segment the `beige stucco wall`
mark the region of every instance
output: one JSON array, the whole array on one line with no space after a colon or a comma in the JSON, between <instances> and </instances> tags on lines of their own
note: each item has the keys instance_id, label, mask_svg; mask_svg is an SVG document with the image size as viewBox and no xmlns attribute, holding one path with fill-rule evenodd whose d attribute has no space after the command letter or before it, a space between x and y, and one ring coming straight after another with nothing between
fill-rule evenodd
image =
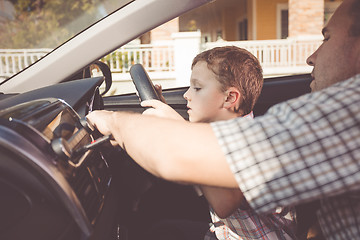
<instances>
[{"instance_id":1,"label":"beige stucco wall","mask_svg":"<svg viewBox=\"0 0 360 240\"><path fill-rule=\"evenodd\" d=\"M288 3L288 0L256 0L256 19L257 25L256 32L257 40L272 39L276 39L277 29L276 30L277 24L276 20L277 16L277 4L282 3Z\"/></svg>"},{"instance_id":2,"label":"beige stucco wall","mask_svg":"<svg viewBox=\"0 0 360 240\"><path fill-rule=\"evenodd\" d=\"M197 10L187 13L180 17L180 31L185 31L197 29L201 29L202 34L210 37L211 41L215 41L217 38L217 32L221 30L223 39L230 41L238 40L238 22L242 20L246 17L247 12L245 7L247 0L219 0L214 2L207 4L200 9L202 10Z\"/></svg>"},{"instance_id":3,"label":"beige stucco wall","mask_svg":"<svg viewBox=\"0 0 360 240\"><path fill-rule=\"evenodd\" d=\"M324 5L330 5L337 6L342 0L273 0L217 0L181 16L179 22L179 31L192 31L201 30L202 35L207 37L209 41L216 41L218 32L221 32L224 40L231 41L239 40L238 23L247 17L248 22L248 30L247 35L249 40L254 40L277 39L278 35L277 31L279 27L277 21L278 7L280 4L289 6L289 37L295 37L301 34L311 35L320 33L323 26L324 12ZM155 32L151 37L156 39ZM159 37L164 31L159 31Z\"/></svg>"},{"instance_id":4,"label":"beige stucco wall","mask_svg":"<svg viewBox=\"0 0 360 240\"><path fill-rule=\"evenodd\" d=\"M256 40L271 39L277 39L277 4L288 4L289 10L289 37L296 37L300 35L310 35L319 34L324 24L324 8L326 4L336 6L343 1L341 0L305 0L301 1L295 0L251 0L256 2ZM253 29L249 27L250 30Z\"/></svg>"},{"instance_id":5,"label":"beige stucco wall","mask_svg":"<svg viewBox=\"0 0 360 240\"><path fill-rule=\"evenodd\" d=\"M228 41L234 41L238 40L239 35L238 30L238 23L243 20L247 17L246 1L233 1L233 3L229 5L222 9L222 13L223 19L222 18L223 37Z\"/></svg>"},{"instance_id":6,"label":"beige stucco wall","mask_svg":"<svg viewBox=\"0 0 360 240\"><path fill-rule=\"evenodd\" d=\"M249 40L253 40L253 35L254 35L253 31L254 25L252 20L253 18L253 1L251 0L247 0L246 3L246 9L247 13L246 13L248 20L248 38Z\"/></svg>"},{"instance_id":7,"label":"beige stucco wall","mask_svg":"<svg viewBox=\"0 0 360 240\"><path fill-rule=\"evenodd\" d=\"M172 39L171 35L174 33L179 32L179 18L176 18L156 28L151 31L151 38L153 43L160 40L162 41L165 40L172 40Z\"/></svg>"}]
</instances>

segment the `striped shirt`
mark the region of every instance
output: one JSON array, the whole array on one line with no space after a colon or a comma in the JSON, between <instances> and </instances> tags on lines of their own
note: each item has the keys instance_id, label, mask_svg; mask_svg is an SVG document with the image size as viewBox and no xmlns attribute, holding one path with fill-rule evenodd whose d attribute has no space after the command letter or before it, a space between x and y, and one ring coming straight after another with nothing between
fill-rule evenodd
<instances>
[{"instance_id":1,"label":"striped shirt","mask_svg":"<svg viewBox=\"0 0 360 240\"><path fill-rule=\"evenodd\" d=\"M238 118L233 120L211 123L212 127L241 190L249 203L259 214L271 212L279 206L293 206L315 200L320 200L320 206L316 213L324 236L328 239L357 239L360 235L360 108L360 74L345 81L333 85L321 91L309 94L275 105L264 115L251 120Z\"/></svg>"}]
</instances>

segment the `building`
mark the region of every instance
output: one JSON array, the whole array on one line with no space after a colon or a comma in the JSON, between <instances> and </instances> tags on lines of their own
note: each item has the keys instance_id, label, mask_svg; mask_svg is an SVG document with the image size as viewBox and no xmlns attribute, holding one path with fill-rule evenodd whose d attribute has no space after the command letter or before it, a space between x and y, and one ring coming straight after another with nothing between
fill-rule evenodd
<instances>
[{"instance_id":1,"label":"building","mask_svg":"<svg viewBox=\"0 0 360 240\"><path fill-rule=\"evenodd\" d=\"M200 8L187 13L178 18L155 29L147 34L147 42L158 41L167 34L165 38L169 39L172 32L201 31L202 42L214 42L221 38L226 41L255 40L280 39L300 37L306 35L319 35L324 24L329 18L337 7L341 2L341 0L304 0L300 1L296 0L217 0L206 5ZM208 16L212 16L210 22Z\"/></svg>"}]
</instances>

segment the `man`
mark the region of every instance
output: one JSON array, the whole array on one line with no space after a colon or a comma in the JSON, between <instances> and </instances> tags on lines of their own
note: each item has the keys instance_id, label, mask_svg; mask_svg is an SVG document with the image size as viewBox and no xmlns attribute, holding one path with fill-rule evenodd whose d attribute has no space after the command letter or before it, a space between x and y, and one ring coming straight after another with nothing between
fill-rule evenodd
<instances>
[{"instance_id":1,"label":"man","mask_svg":"<svg viewBox=\"0 0 360 240\"><path fill-rule=\"evenodd\" d=\"M360 96L360 0L344 0L323 31L324 41L317 51L308 58L308 64L314 66L312 86L313 93L274 106L263 116L250 120L244 118L208 124L202 123L189 123L127 113L100 111L89 114L87 119L104 134L113 134L115 139L130 155L138 163L145 169L155 175L171 181L226 187L239 187L249 204L260 213L269 212L279 206L295 206L314 201L321 201L316 212L324 236L328 239L357 239L360 235Z\"/></svg>"}]
</instances>

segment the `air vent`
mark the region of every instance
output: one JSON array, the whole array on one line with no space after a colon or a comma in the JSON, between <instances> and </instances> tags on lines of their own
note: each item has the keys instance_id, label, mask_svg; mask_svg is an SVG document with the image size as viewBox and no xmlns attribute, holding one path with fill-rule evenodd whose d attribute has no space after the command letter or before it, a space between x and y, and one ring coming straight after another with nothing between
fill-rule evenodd
<instances>
[{"instance_id":1,"label":"air vent","mask_svg":"<svg viewBox=\"0 0 360 240\"><path fill-rule=\"evenodd\" d=\"M104 160L99 156L95 154L91 154L78 169L74 172L73 177L69 180L70 184L78 197L82 206L85 211L88 218L91 223L94 224L99 213L100 213L103 203L104 198L110 183L111 177L108 172L108 167Z\"/></svg>"}]
</instances>

